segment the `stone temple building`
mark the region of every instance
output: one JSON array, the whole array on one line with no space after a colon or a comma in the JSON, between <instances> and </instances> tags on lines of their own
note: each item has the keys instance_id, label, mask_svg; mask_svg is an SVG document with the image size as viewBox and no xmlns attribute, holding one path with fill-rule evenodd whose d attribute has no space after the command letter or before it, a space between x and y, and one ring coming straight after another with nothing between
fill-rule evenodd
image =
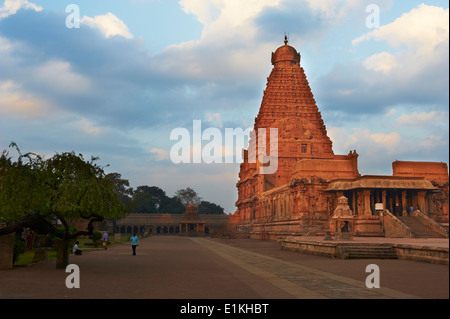
<instances>
[{"instance_id":1,"label":"stone temple building","mask_svg":"<svg viewBox=\"0 0 450 319\"><path fill-rule=\"evenodd\" d=\"M301 56L285 39L285 43L272 54L273 68L267 82L259 112L255 119L254 132L251 136L248 150L244 150L244 159L239 171L237 210L230 218L230 222L237 232L256 238L275 238L285 235L317 235L335 231L332 217L341 196L346 197L352 216L351 232L356 236L388 236L397 237L444 236L448 233L449 205L449 178L447 164L439 162L413 162L397 161L392 164L393 172L392 176L361 176L358 170L358 153L352 149L347 155L334 154L330 139L303 69L300 64ZM274 174L262 174L260 168L266 165L255 159L259 136L258 129L278 128L278 142L276 146L271 145L267 138L265 154L269 154L269 147L277 147L278 169Z\"/></svg>"}]
</instances>

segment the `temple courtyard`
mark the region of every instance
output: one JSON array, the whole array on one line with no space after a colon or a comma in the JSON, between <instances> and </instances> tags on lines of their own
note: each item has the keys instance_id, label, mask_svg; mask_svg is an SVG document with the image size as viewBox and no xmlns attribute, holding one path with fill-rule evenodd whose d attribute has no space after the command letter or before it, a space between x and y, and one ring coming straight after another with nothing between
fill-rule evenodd
<instances>
[{"instance_id":1,"label":"temple courtyard","mask_svg":"<svg viewBox=\"0 0 450 319\"><path fill-rule=\"evenodd\" d=\"M69 263L78 265L80 273L80 288L66 288L69 271L55 269L55 259L23 267L0 271L0 299L191 299L255 299L259 300L272 299L449 299L449 265L398 259L342 259L284 250L278 242L252 239L220 239L203 237L154 236L141 239L136 256L132 255L131 243L113 246L105 250L89 251L80 256L70 255ZM372 243L382 242L449 248L449 239L417 239L369 238ZM367 288L365 279L371 274L365 271L369 264L376 264L379 268L380 288Z\"/></svg>"}]
</instances>

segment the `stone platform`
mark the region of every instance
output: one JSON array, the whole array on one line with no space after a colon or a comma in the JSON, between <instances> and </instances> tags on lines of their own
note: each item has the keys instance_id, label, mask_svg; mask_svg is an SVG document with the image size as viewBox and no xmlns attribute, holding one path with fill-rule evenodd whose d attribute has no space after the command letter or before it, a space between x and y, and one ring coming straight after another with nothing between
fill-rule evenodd
<instances>
[{"instance_id":1,"label":"stone platform","mask_svg":"<svg viewBox=\"0 0 450 319\"><path fill-rule=\"evenodd\" d=\"M285 237L278 240L281 249L340 259L372 258L377 259L401 259L449 265L449 240L439 238L386 238L382 237L368 238L355 237L351 240L326 240L324 237L314 236L309 237L303 236L297 237Z\"/></svg>"}]
</instances>

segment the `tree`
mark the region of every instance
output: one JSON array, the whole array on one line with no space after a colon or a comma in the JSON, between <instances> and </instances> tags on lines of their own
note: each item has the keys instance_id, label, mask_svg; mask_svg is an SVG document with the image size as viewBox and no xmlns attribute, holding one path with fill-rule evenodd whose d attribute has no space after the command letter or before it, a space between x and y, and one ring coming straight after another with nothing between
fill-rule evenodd
<instances>
[{"instance_id":1,"label":"tree","mask_svg":"<svg viewBox=\"0 0 450 319\"><path fill-rule=\"evenodd\" d=\"M160 214L164 213L175 214L183 214L185 210L185 207L177 197L168 197L164 190L156 186L139 186L133 194L132 203L131 207L134 213L153 214Z\"/></svg>"},{"instance_id":2,"label":"tree","mask_svg":"<svg viewBox=\"0 0 450 319\"><path fill-rule=\"evenodd\" d=\"M188 188L178 190L175 194L175 197L178 198L185 207L189 205L189 204L193 204L197 206L201 203L202 199L203 198L199 197L196 191L189 187L186 187Z\"/></svg>"},{"instance_id":3,"label":"tree","mask_svg":"<svg viewBox=\"0 0 450 319\"><path fill-rule=\"evenodd\" d=\"M224 208L223 208L219 205L206 201L202 201L198 207L198 213L201 214L224 214Z\"/></svg>"},{"instance_id":4,"label":"tree","mask_svg":"<svg viewBox=\"0 0 450 319\"><path fill-rule=\"evenodd\" d=\"M175 197L167 197L162 207L161 206L161 211L162 213L175 214L184 214L185 212L185 207L182 203L178 198L174 196Z\"/></svg>"},{"instance_id":5,"label":"tree","mask_svg":"<svg viewBox=\"0 0 450 319\"><path fill-rule=\"evenodd\" d=\"M114 183L115 187L115 191L119 196L121 203L126 207L128 211L131 209L131 197L133 194L133 188L129 186L129 181L125 179L122 179L122 177L120 173L110 173L105 176L109 179Z\"/></svg>"},{"instance_id":6,"label":"tree","mask_svg":"<svg viewBox=\"0 0 450 319\"><path fill-rule=\"evenodd\" d=\"M127 212L132 212L132 201L133 189L130 185L128 180L122 179L122 175L119 173L110 173L105 176L115 185L115 191L118 195L121 203L125 206ZM117 218L112 218L108 220L113 223L113 229L116 229Z\"/></svg>"},{"instance_id":7,"label":"tree","mask_svg":"<svg viewBox=\"0 0 450 319\"><path fill-rule=\"evenodd\" d=\"M165 195L164 191L156 187L150 187L145 185L143 186L138 186L136 190L133 194L132 203L131 207L133 212L138 213L148 214L157 213L160 205L160 198Z\"/></svg>"},{"instance_id":8,"label":"tree","mask_svg":"<svg viewBox=\"0 0 450 319\"><path fill-rule=\"evenodd\" d=\"M3 151L0 160L0 214L2 222L8 223L6 227L0 229L0 235L21 231L24 228L30 228L40 234L51 234L60 239L60 247L57 258L57 268L65 268L68 263L68 245L71 240L83 235L90 236L93 232L93 223L101 221L105 218L112 218L124 215L126 210L115 190L115 184L105 176L103 168L94 163L99 159L93 157L88 161L84 159L82 154L68 153L57 154L46 160L39 155L32 153L22 154L14 142L10 146L15 147L19 155L15 162L7 151ZM87 220L87 229L70 233L70 220ZM62 224L62 228L58 229L58 221Z\"/></svg>"}]
</instances>

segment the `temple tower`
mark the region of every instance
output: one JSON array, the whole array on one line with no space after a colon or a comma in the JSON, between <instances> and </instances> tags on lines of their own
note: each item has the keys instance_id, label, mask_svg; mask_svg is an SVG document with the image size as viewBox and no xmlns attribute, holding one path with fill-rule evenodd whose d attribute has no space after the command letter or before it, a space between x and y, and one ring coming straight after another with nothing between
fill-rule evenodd
<instances>
[{"instance_id":1,"label":"temple tower","mask_svg":"<svg viewBox=\"0 0 450 319\"><path fill-rule=\"evenodd\" d=\"M255 186L260 193L288 183L293 164L302 159L332 159L334 155L332 148L332 142L328 136L325 126L303 69L300 65L301 56L292 46L288 45L287 37L285 37L285 44L277 49L272 55L271 61L274 67L267 81L259 113L255 119L254 129L255 135L249 142L249 154L257 154L250 150L255 150L258 144L258 129L266 128L267 145L266 154L270 154L270 147L269 132L270 128L278 128L278 169L275 174L260 176L259 181ZM249 163L256 163L255 170L261 165L255 158L250 158Z\"/></svg>"}]
</instances>

